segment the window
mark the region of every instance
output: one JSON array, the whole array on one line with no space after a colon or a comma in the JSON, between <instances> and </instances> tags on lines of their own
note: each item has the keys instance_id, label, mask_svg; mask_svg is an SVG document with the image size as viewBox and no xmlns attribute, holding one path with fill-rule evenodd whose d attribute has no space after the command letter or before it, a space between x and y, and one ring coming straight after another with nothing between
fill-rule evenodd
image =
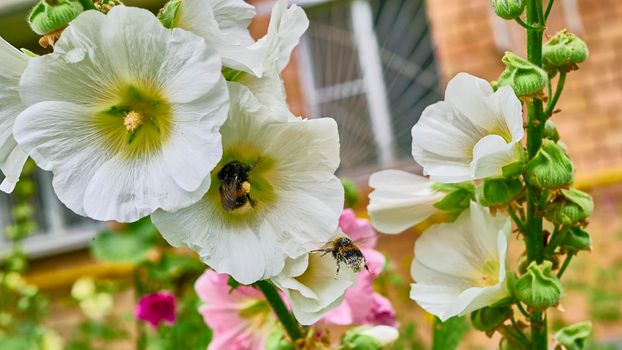
<instances>
[{"instance_id":1,"label":"window","mask_svg":"<svg viewBox=\"0 0 622 350\"><path fill-rule=\"evenodd\" d=\"M298 57L305 94L313 116L330 116L337 120L340 129L342 162L340 171L342 175L362 178L377 168L404 165L414 165L411 155L411 129L426 106L442 98L439 90L440 78L435 59L430 29L427 20L424 0L355 0L351 1L327 1L318 5L309 5L306 10L311 22L309 30L302 41Z\"/></svg>"}]
</instances>

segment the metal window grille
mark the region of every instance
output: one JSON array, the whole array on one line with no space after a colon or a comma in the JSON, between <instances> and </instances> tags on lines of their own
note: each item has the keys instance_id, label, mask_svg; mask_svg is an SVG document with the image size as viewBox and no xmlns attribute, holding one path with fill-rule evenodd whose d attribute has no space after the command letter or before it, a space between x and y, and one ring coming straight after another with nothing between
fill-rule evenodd
<instances>
[{"instance_id":1,"label":"metal window grille","mask_svg":"<svg viewBox=\"0 0 622 350\"><path fill-rule=\"evenodd\" d=\"M355 0L351 1L324 1L319 5L306 7L310 22L310 27L301 44L299 55L301 74L306 98L313 116L329 116L336 119L340 131L342 164L340 171L342 175L364 178L373 169L403 164L414 165L411 156L411 129L426 106L439 100L441 96L439 89L440 82L424 0Z\"/></svg>"}]
</instances>

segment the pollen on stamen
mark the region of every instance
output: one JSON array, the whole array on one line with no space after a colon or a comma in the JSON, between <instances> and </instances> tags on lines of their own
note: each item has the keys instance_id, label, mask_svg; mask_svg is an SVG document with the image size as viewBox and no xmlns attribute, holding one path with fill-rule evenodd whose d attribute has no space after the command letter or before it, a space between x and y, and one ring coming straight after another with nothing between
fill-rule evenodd
<instances>
[{"instance_id":1,"label":"pollen on stamen","mask_svg":"<svg viewBox=\"0 0 622 350\"><path fill-rule=\"evenodd\" d=\"M133 111L129 111L124 118L124 125L129 134L130 133L136 131L143 123L143 117L139 112Z\"/></svg>"}]
</instances>

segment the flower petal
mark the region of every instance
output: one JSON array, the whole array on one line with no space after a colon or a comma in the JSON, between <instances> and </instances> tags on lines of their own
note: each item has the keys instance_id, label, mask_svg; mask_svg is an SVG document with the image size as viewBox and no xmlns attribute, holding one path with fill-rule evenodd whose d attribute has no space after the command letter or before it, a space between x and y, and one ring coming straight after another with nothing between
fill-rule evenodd
<instances>
[{"instance_id":1,"label":"flower petal","mask_svg":"<svg viewBox=\"0 0 622 350\"><path fill-rule=\"evenodd\" d=\"M385 170L374 174L370 177L369 184L375 190L369 194L370 202L368 209L372 224L378 230L385 233L399 233L425 220L438 210L432 205L442 198L444 194L433 191L430 186L431 184L426 178L398 170Z\"/></svg>"},{"instance_id":2,"label":"flower petal","mask_svg":"<svg viewBox=\"0 0 622 350\"><path fill-rule=\"evenodd\" d=\"M0 67L0 169L3 173L5 178L0 186L0 190L8 193L12 192L18 180L24 165L27 159L27 155L17 144L13 136L13 126L17 117L26 107L19 96L18 89L20 78L28 63L28 56L11 46L10 44L0 37L0 61L2 64Z\"/></svg>"}]
</instances>

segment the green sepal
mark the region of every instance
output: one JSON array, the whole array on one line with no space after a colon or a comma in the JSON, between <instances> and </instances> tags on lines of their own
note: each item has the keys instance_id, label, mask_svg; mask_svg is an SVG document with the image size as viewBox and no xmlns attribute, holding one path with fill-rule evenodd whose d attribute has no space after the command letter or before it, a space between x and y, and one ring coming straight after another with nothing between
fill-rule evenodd
<instances>
[{"instance_id":1,"label":"green sepal","mask_svg":"<svg viewBox=\"0 0 622 350\"><path fill-rule=\"evenodd\" d=\"M559 245L563 248L573 250L591 250L592 245L592 241L590 236L588 232L579 227L570 227Z\"/></svg>"},{"instance_id":2,"label":"green sepal","mask_svg":"<svg viewBox=\"0 0 622 350\"><path fill-rule=\"evenodd\" d=\"M275 327L274 331L270 335L267 340L265 347L266 350L295 350L295 346L289 341L280 327Z\"/></svg>"},{"instance_id":3,"label":"green sepal","mask_svg":"<svg viewBox=\"0 0 622 350\"><path fill-rule=\"evenodd\" d=\"M524 171L526 167L526 163L522 161L518 161L509 164L503 167L502 168L502 173L503 177L516 177L524 172Z\"/></svg>"},{"instance_id":4,"label":"green sepal","mask_svg":"<svg viewBox=\"0 0 622 350\"><path fill-rule=\"evenodd\" d=\"M544 261L542 265L538 265L534 260L527 268L527 273L519 278L514 286L514 293L517 299L525 304L534 308L541 309L553 306L558 304L562 294L562 287L560 282L551 272L552 266L552 262L548 261Z\"/></svg>"},{"instance_id":5,"label":"green sepal","mask_svg":"<svg viewBox=\"0 0 622 350\"><path fill-rule=\"evenodd\" d=\"M223 77L224 77L226 81L236 81L245 73L242 71L226 67L223 67L222 70Z\"/></svg>"},{"instance_id":6,"label":"green sepal","mask_svg":"<svg viewBox=\"0 0 622 350\"><path fill-rule=\"evenodd\" d=\"M28 22L32 30L39 35L47 35L65 27L74 19L84 11L83 5L77 0L56 0L54 4L50 4L45 0L41 0L31 11L28 17Z\"/></svg>"},{"instance_id":7,"label":"green sepal","mask_svg":"<svg viewBox=\"0 0 622 350\"><path fill-rule=\"evenodd\" d=\"M182 4L182 0L171 0L165 4L163 8L160 9L157 16L161 23L167 28L172 29L175 25L175 21L177 17L178 12Z\"/></svg>"},{"instance_id":8,"label":"green sepal","mask_svg":"<svg viewBox=\"0 0 622 350\"><path fill-rule=\"evenodd\" d=\"M543 55L543 64L548 70L553 71L561 69L568 70L572 70L576 69L577 64L584 62L589 57L589 51L585 42L573 34L564 29L551 38L543 47L542 53Z\"/></svg>"},{"instance_id":9,"label":"green sepal","mask_svg":"<svg viewBox=\"0 0 622 350\"><path fill-rule=\"evenodd\" d=\"M242 284L231 277L229 277L227 281L227 284L230 288L229 293L231 293L239 287L243 285Z\"/></svg>"},{"instance_id":10,"label":"green sepal","mask_svg":"<svg viewBox=\"0 0 622 350\"><path fill-rule=\"evenodd\" d=\"M527 164L527 181L534 186L545 189L554 189L563 187L568 185L573 181L574 173L574 167L571 160L564 150L558 144L553 141L546 139L542 141L542 145L538 152L531 161Z\"/></svg>"},{"instance_id":11,"label":"green sepal","mask_svg":"<svg viewBox=\"0 0 622 350\"><path fill-rule=\"evenodd\" d=\"M446 184L436 183L432 185L432 189L437 192L443 192L447 193L442 199L434 203L434 207L438 209L449 213L456 218L465 210L469 208L471 201L475 199L475 185L469 181L464 183L454 184Z\"/></svg>"},{"instance_id":12,"label":"green sepal","mask_svg":"<svg viewBox=\"0 0 622 350\"><path fill-rule=\"evenodd\" d=\"M502 60L506 66L506 70L502 73L497 81L499 86L511 86L517 96L532 96L542 91L546 86L548 82L548 75L543 69L524 59L510 52L506 52L506 53Z\"/></svg>"},{"instance_id":13,"label":"green sepal","mask_svg":"<svg viewBox=\"0 0 622 350\"><path fill-rule=\"evenodd\" d=\"M591 321L585 321L583 322L577 323L563 328L556 332L554 336L556 342L564 346L568 350L581 350L585 349L586 341L590 336L592 332L592 325Z\"/></svg>"},{"instance_id":14,"label":"green sepal","mask_svg":"<svg viewBox=\"0 0 622 350\"><path fill-rule=\"evenodd\" d=\"M523 184L519 179L515 178L496 177L494 178L486 178L476 189L476 197L479 203L485 206L499 206L508 203L519 194L520 194L523 188Z\"/></svg>"},{"instance_id":15,"label":"green sepal","mask_svg":"<svg viewBox=\"0 0 622 350\"><path fill-rule=\"evenodd\" d=\"M504 19L508 20L512 20L516 18L521 16L526 6L526 0L492 0L492 6L494 11L496 15Z\"/></svg>"},{"instance_id":16,"label":"green sepal","mask_svg":"<svg viewBox=\"0 0 622 350\"><path fill-rule=\"evenodd\" d=\"M499 327L506 320L512 316L513 312L511 306L507 305L506 306L494 307L490 306L471 312L471 322L474 328L480 331L485 332L493 330Z\"/></svg>"},{"instance_id":17,"label":"green sepal","mask_svg":"<svg viewBox=\"0 0 622 350\"><path fill-rule=\"evenodd\" d=\"M581 222L591 215L593 208L593 200L587 193L574 189L569 189L567 190L561 190L561 193L552 202L548 204L545 213L545 218L553 223L570 226Z\"/></svg>"}]
</instances>

